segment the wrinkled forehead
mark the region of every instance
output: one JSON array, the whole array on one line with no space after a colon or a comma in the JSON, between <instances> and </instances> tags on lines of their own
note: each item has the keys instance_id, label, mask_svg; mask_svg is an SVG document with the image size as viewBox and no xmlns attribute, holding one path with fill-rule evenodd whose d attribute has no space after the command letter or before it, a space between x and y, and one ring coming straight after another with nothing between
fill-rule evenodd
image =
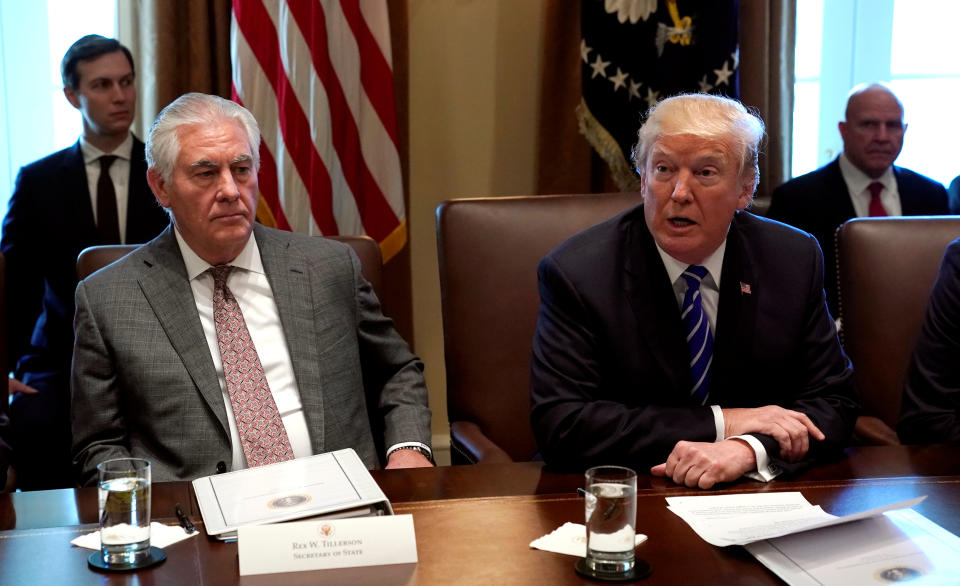
<instances>
[{"instance_id":1,"label":"wrinkled forehead","mask_svg":"<svg viewBox=\"0 0 960 586\"><path fill-rule=\"evenodd\" d=\"M856 119L863 119L902 120L903 116L903 109L901 103L890 93L879 91L870 91L854 96L851 100L849 111L849 117Z\"/></svg>"},{"instance_id":2,"label":"wrinkled forehead","mask_svg":"<svg viewBox=\"0 0 960 586\"><path fill-rule=\"evenodd\" d=\"M212 158L230 160L240 157L252 157L252 150L245 130L242 124L233 120L226 119L213 121L184 124L177 127L175 132L179 144L180 150L178 159L181 163L192 164L195 160Z\"/></svg>"},{"instance_id":3,"label":"wrinkled forehead","mask_svg":"<svg viewBox=\"0 0 960 586\"><path fill-rule=\"evenodd\" d=\"M688 133L667 135L662 134L655 139L648 153L647 165L654 164L656 160L662 158L704 161L726 164L736 163L737 159L735 141L728 137L710 136Z\"/></svg>"}]
</instances>

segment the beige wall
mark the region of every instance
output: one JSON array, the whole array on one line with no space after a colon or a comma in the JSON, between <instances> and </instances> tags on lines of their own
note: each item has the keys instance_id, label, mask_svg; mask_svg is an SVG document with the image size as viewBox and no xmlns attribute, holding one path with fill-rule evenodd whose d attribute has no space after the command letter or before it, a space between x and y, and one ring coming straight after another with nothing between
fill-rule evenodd
<instances>
[{"instance_id":1,"label":"beige wall","mask_svg":"<svg viewBox=\"0 0 960 586\"><path fill-rule=\"evenodd\" d=\"M425 363L433 416L433 435L446 436L449 432L446 408L442 329L436 247L435 208L443 200L459 197L530 194L535 188L535 160L543 11L546 0L409 0L410 231L414 333L414 347Z\"/></svg>"}]
</instances>

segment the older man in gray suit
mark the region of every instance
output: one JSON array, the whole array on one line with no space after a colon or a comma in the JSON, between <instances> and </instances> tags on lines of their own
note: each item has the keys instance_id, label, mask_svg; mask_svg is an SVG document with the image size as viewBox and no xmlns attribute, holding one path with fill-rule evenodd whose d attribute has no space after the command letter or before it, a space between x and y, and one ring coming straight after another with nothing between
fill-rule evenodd
<instances>
[{"instance_id":1,"label":"older man in gray suit","mask_svg":"<svg viewBox=\"0 0 960 586\"><path fill-rule=\"evenodd\" d=\"M258 190L259 130L250 112L233 102L202 94L186 94L160 112L147 140L148 181L159 203L171 213L172 227L119 262L82 281L77 288L76 338L72 374L74 463L81 485L95 481L97 463L111 458L133 456L151 460L154 480L185 479L349 447L355 449L368 468L430 466L430 415L421 364L384 316L353 252L341 243L254 226Z\"/></svg>"}]
</instances>

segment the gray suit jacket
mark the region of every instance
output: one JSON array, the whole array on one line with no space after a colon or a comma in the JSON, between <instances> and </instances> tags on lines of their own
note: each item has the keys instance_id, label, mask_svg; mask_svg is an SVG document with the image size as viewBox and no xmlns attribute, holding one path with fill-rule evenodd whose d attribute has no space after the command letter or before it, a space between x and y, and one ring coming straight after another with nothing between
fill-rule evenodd
<instances>
[{"instance_id":1,"label":"gray suit jacket","mask_svg":"<svg viewBox=\"0 0 960 586\"><path fill-rule=\"evenodd\" d=\"M82 486L96 481L96 464L114 457L139 457L151 460L154 480L192 479L226 470L232 454L225 405L175 236L170 229L115 264L90 276L78 285L72 382L73 460ZM430 444L430 415L421 364L381 312L379 302L361 273L358 259L348 246L332 241L257 226L254 233L283 326L315 454L352 446L370 469L384 462L384 447L407 440Z\"/></svg>"}]
</instances>

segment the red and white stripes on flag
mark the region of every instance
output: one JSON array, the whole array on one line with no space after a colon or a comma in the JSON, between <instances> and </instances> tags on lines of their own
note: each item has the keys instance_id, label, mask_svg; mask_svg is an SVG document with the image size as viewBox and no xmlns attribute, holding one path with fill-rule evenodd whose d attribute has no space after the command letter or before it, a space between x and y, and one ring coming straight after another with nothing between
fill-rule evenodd
<instances>
[{"instance_id":1,"label":"red and white stripes on flag","mask_svg":"<svg viewBox=\"0 0 960 586\"><path fill-rule=\"evenodd\" d=\"M232 0L231 46L233 71L233 99L252 111L262 131L260 182L261 199L257 217L264 224L308 234L367 234L380 243L384 261L396 254L407 241L393 86L389 29L386 0Z\"/></svg>"}]
</instances>

